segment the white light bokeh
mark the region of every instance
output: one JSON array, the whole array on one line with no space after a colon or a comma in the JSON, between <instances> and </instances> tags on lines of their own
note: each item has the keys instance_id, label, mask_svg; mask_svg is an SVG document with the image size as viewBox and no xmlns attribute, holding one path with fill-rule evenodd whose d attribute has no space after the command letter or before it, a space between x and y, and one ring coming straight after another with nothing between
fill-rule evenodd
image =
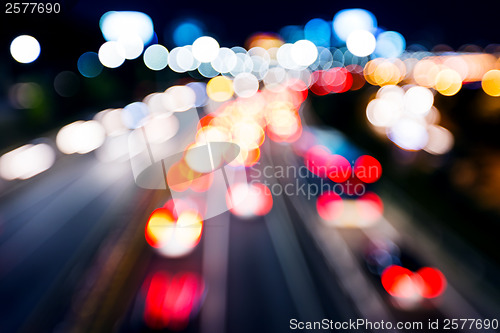
<instances>
[{"instance_id":1,"label":"white light bokeh","mask_svg":"<svg viewBox=\"0 0 500 333\"><path fill-rule=\"evenodd\" d=\"M104 143L105 137L105 130L99 122L94 120L88 121L77 121L67 125L60 129L56 137L56 143L59 150L65 154L72 154L76 153L81 154L86 154L100 147Z\"/></svg>"},{"instance_id":2,"label":"white light bokeh","mask_svg":"<svg viewBox=\"0 0 500 333\"><path fill-rule=\"evenodd\" d=\"M195 107L200 107L204 106L207 102L208 97L206 92L206 88L207 84L203 82L191 82L186 85L186 86L190 88L194 91L196 97L195 100Z\"/></svg>"},{"instance_id":3,"label":"white light bokeh","mask_svg":"<svg viewBox=\"0 0 500 333\"><path fill-rule=\"evenodd\" d=\"M257 78L253 74L249 73L240 73L234 78L233 83L233 87L234 91L238 96L246 98L250 97L256 94L259 88L259 82Z\"/></svg>"},{"instance_id":4,"label":"white light bokeh","mask_svg":"<svg viewBox=\"0 0 500 333\"><path fill-rule=\"evenodd\" d=\"M175 136L179 129L179 121L175 115L170 114L156 114L148 121L144 127L148 141L155 144L161 143L165 142L174 136Z\"/></svg>"},{"instance_id":5,"label":"white light bokeh","mask_svg":"<svg viewBox=\"0 0 500 333\"><path fill-rule=\"evenodd\" d=\"M194 107L196 100L196 95L194 91L190 87L184 86L173 86L167 89L162 95L162 99L163 105L167 111L172 112L181 112L186 111Z\"/></svg>"},{"instance_id":6,"label":"white light bokeh","mask_svg":"<svg viewBox=\"0 0 500 333\"><path fill-rule=\"evenodd\" d=\"M168 115L172 113L172 111L168 111L163 104L163 93L154 93L147 96L143 99L143 101L148 107L150 111L153 115L158 114L166 114Z\"/></svg>"},{"instance_id":7,"label":"white light bokeh","mask_svg":"<svg viewBox=\"0 0 500 333\"><path fill-rule=\"evenodd\" d=\"M354 55L360 57L364 57L369 55L373 53L376 47L376 40L373 34L366 30L356 30L349 34L346 43L348 50Z\"/></svg>"},{"instance_id":8,"label":"white light bokeh","mask_svg":"<svg viewBox=\"0 0 500 333\"><path fill-rule=\"evenodd\" d=\"M122 109L109 109L101 111L94 116L94 120L99 121L104 128L107 136L113 137L122 135L128 131L128 130L125 126L122 121Z\"/></svg>"},{"instance_id":9,"label":"white light bokeh","mask_svg":"<svg viewBox=\"0 0 500 333\"><path fill-rule=\"evenodd\" d=\"M143 59L146 66L151 69L157 71L164 69L168 64L168 57L169 53L167 49L163 45L155 44L148 47L144 53Z\"/></svg>"},{"instance_id":10,"label":"white light bokeh","mask_svg":"<svg viewBox=\"0 0 500 333\"><path fill-rule=\"evenodd\" d=\"M144 49L144 45L142 39L136 34L129 34L125 35L122 35L119 37L117 42L121 45L124 51L124 57L130 60L135 59L141 55Z\"/></svg>"},{"instance_id":11,"label":"white light bokeh","mask_svg":"<svg viewBox=\"0 0 500 333\"><path fill-rule=\"evenodd\" d=\"M454 139L453 135L450 131L443 127L436 125L431 125L427 128L429 136L429 139L426 146L424 148L425 151L431 154L435 155L439 155L444 154L448 152L452 149L454 143Z\"/></svg>"},{"instance_id":12,"label":"white light bokeh","mask_svg":"<svg viewBox=\"0 0 500 333\"><path fill-rule=\"evenodd\" d=\"M388 127L392 125L401 117L402 113L401 108L399 104L391 100L381 99L374 99L368 104L366 112L367 118L370 123L375 126L380 127Z\"/></svg>"},{"instance_id":13,"label":"white light bokeh","mask_svg":"<svg viewBox=\"0 0 500 333\"><path fill-rule=\"evenodd\" d=\"M152 20L148 15L141 12L127 11L111 11L104 14L101 18L99 23L103 36L106 41L117 41L121 36L137 35L140 37L144 45L150 42L154 35L154 29Z\"/></svg>"},{"instance_id":14,"label":"white light bokeh","mask_svg":"<svg viewBox=\"0 0 500 333\"><path fill-rule=\"evenodd\" d=\"M318 54L318 50L315 44L308 40L300 40L295 42L291 48L291 57L295 64L302 67L306 67L314 63L317 58Z\"/></svg>"},{"instance_id":15,"label":"white light bokeh","mask_svg":"<svg viewBox=\"0 0 500 333\"><path fill-rule=\"evenodd\" d=\"M40 51L40 45L38 41L34 37L27 35L22 35L15 38L12 42L10 46L10 52L12 56L17 62L22 63L30 63L34 61L39 57Z\"/></svg>"},{"instance_id":16,"label":"white light bokeh","mask_svg":"<svg viewBox=\"0 0 500 333\"><path fill-rule=\"evenodd\" d=\"M427 88L419 86L415 86L407 90L404 96L404 107L407 111L416 115L426 115L432 107L434 101L434 97L432 92Z\"/></svg>"},{"instance_id":17,"label":"white light bokeh","mask_svg":"<svg viewBox=\"0 0 500 333\"><path fill-rule=\"evenodd\" d=\"M287 43L285 43L278 49L276 57L278 62L283 68L288 69L292 69L297 68L297 64L295 62L292 57L292 50L293 44Z\"/></svg>"},{"instance_id":18,"label":"white light bokeh","mask_svg":"<svg viewBox=\"0 0 500 333\"><path fill-rule=\"evenodd\" d=\"M381 99L390 100L394 102L402 105L404 100L405 93L404 89L399 86L395 85L385 85L378 90L376 95L377 99Z\"/></svg>"},{"instance_id":19,"label":"white light bokeh","mask_svg":"<svg viewBox=\"0 0 500 333\"><path fill-rule=\"evenodd\" d=\"M125 51L122 45L114 40L109 42L105 42L100 48L98 52L98 56L100 61L103 66L110 68L116 68L122 65L125 60Z\"/></svg>"},{"instance_id":20,"label":"white light bokeh","mask_svg":"<svg viewBox=\"0 0 500 333\"><path fill-rule=\"evenodd\" d=\"M188 46L181 47L176 53L176 64L185 72L194 70L199 67L200 63L194 56L192 50L192 46L190 45L186 45Z\"/></svg>"},{"instance_id":21,"label":"white light bokeh","mask_svg":"<svg viewBox=\"0 0 500 333\"><path fill-rule=\"evenodd\" d=\"M333 56L330 50L324 47L318 47L318 54L317 58L314 63L310 66L311 69L316 70L326 70L331 68L333 64Z\"/></svg>"},{"instance_id":22,"label":"white light bokeh","mask_svg":"<svg viewBox=\"0 0 500 333\"><path fill-rule=\"evenodd\" d=\"M132 129L136 129L144 125L148 121L148 117L150 113L150 111L146 103L140 102L135 102L129 104L122 109L121 114L123 123L127 128Z\"/></svg>"},{"instance_id":23,"label":"white light bokeh","mask_svg":"<svg viewBox=\"0 0 500 333\"><path fill-rule=\"evenodd\" d=\"M56 155L54 149L46 143L42 143L34 145L32 144L25 145L7 153L0 157L0 176L6 180L23 179L28 179L50 168L54 164Z\"/></svg>"},{"instance_id":24,"label":"white light bokeh","mask_svg":"<svg viewBox=\"0 0 500 333\"><path fill-rule=\"evenodd\" d=\"M236 63L233 69L230 70L230 74L235 77L236 76L241 73L250 73L253 69L253 63L251 57L245 52L241 53L241 52L237 53L236 54Z\"/></svg>"},{"instance_id":25,"label":"white light bokeh","mask_svg":"<svg viewBox=\"0 0 500 333\"><path fill-rule=\"evenodd\" d=\"M389 129L388 136L390 140L403 149L411 151L417 151L423 149L426 145L428 141L428 134L426 128L422 122L416 120L411 118L403 118L399 120Z\"/></svg>"},{"instance_id":26,"label":"white light bokeh","mask_svg":"<svg viewBox=\"0 0 500 333\"><path fill-rule=\"evenodd\" d=\"M193 55L198 61L203 62L210 62L214 60L217 56L219 52L219 44L214 38L207 36L202 36L195 40L192 46Z\"/></svg>"},{"instance_id":27,"label":"white light bokeh","mask_svg":"<svg viewBox=\"0 0 500 333\"><path fill-rule=\"evenodd\" d=\"M266 89L268 89L272 91L282 91L285 87L284 83L287 77L287 75L286 70L279 66L270 69L266 74L263 79Z\"/></svg>"},{"instance_id":28,"label":"white light bokeh","mask_svg":"<svg viewBox=\"0 0 500 333\"><path fill-rule=\"evenodd\" d=\"M212 67L216 70L221 73L227 73L234 69L237 63L237 57L234 51L228 48L224 47L220 48L217 56L211 63Z\"/></svg>"},{"instance_id":29,"label":"white light bokeh","mask_svg":"<svg viewBox=\"0 0 500 333\"><path fill-rule=\"evenodd\" d=\"M374 31L377 26L377 22L375 16L370 12L366 10L362 9L346 9L340 11L334 16L333 21L333 29L336 36L342 41L346 41L350 34L354 31L359 30Z\"/></svg>"},{"instance_id":30,"label":"white light bokeh","mask_svg":"<svg viewBox=\"0 0 500 333\"><path fill-rule=\"evenodd\" d=\"M183 49L183 47L177 47L173 49L172 49L168 55L168 65L171 70L178 73L184 73L185 71L178 63L178 55L182 53L181 52Z\"/></svg>"},{"instance_id":31,"label":"white light bokeh","mask_svg":"<svg viewBox=\"0 0 500 333\"><path fill-rule=\"evenodd\" d=\"M255 55L250 57L252 61L253 64L252 73L255 77L256 76L259 81L263 79L269 69L269 61L265 58L261 56Z\"/></svg>"}]
</instances>

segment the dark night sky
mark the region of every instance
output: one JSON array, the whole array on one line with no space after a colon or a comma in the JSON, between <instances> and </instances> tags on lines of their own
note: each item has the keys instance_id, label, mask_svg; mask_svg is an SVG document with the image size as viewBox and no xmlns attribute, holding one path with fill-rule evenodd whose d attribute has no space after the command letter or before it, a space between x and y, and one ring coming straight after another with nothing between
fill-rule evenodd
<instances>
[{"instance_id":1,"label":"dark night sky","mask_svg":"<svg viewBox=\"0 0 500 333\"><path fill-rule=\"evenodd\" d=\"M257 31L278 31L282 26L294 24L302 25L316 16L330 21L338 10L349 8L364 8L374 13L380 25L387 29L399 31L411 42L426 40L433 44L446 43L456 48L467 43L477 43L500 42L499 24L500 18L498 2L481 0L462 3L447 1L433 1L429 0L419 1L368 1L364 0L342 1L309 0L300 2L286 1L250 1L246 0L224 1L157 0L127 1L113 0L104 2L96 0L85 1L81 0L73 9L73 13L77 13L95 21L107 10L138 10L146 12L152 17L160 32L166 24L184 16L194 16L204 21L209 31L215 34L223 43L234 44L242 44L245 38Z\"/></svg>"},{"instance_id":2,"label":"dark night sky","mask_svg":"<svg viewBox=\"0 0 500 333\"><path fill-rule=\"evenodd\" d=\"M245 0L230 1L150 0L125 1L120 0L60 0L63 4L63 13L55 15L7 15L1 12L0 17L0 42L3 47L2 53L7 52L11 40L22 33L36 35L48 48L63 43L69 56L87 51L97 51L103 40L98 24L100 17L106 12L112 10L136 10L145 12L152 17L159 40L169 48L173 47L168 29L182 18L196 18L205 24L207 32L217 38L222 46L230 47L243 44L247 37L256 32L277 32L285 25L303 25L313 18L319 17L331 21L335 13L344 8L364 8L374 13L378 20L378 24L386 29L399 31L407 40L407 44L420 43L429 48L442 43L447 44L456 49L465 44L472 43L485 47L488 43L500 43L499 22L500 4L483 0L478 0L461 5L429 0L419 1L378 1L356 0L347 2L316 0L309 0L298 3L283 0L252 2Z\"/></svg>"}]
</instances>

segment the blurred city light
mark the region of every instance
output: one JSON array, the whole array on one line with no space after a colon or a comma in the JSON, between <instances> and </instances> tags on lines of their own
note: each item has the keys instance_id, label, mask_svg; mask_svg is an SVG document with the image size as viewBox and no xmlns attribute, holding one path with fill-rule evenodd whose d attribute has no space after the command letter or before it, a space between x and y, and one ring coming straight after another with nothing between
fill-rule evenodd
<instances>
[{"instance_id":1,"label":"blurred city light","mask_svg":"<svg viewBox=\"0 0 500 333\"><path fill-rule=\"evenodd\" d=\"M210 62L216 59L219 52L219 44L214 38L207 36L203 36L196 39L192 44L193 48L193 55L198 61L203 62Z\"/></svg>"},{"instance_id":2,"label":"blurred city light","mask_svg":"<svg viewBox=\"0 0 500 333\"><path fill-rule=\"evenodd\" d=\"M262 216L267 214L271 209L273 204L272 193L266 185L259 183L255 183L245 184L239 183L232 186L228 192L226 198L227 205L230 207L230 211L235 215L242 218L250 218L256 216Z\"/></svg>"},{"instance_id":3,"label":"blurred city light","mask_svg":"<svg viewBox=\"0 0 500 333\"><path fill-rule=\"evenodd\" d=\"M166 208L157 208L150 216L147 223L145 236L148 243L155 248L163 255L169 257L178 257L183 256L191 252L196 246L200 240L203 227L203 222L199 214L191 209L180 212L177 218L173 215L172 211Z\"/></svg>"},{"instance_id":4,"label":"blurred city light","mask_svg":"<svg viewBox=\"0 0 500 333\"><path fill-rule=\"evenodd\" d=\"M391 126L388 132L388 136L390 140L403 149L413 151L421 150L425 147L428 141L428 134L425 125L421 122L415 119L407 118L403 118L398 120L395 124Z\"/></svg>"},{"instance_id":5,"label":"blurred city light","mask_svg":"<svg viewBox=\"0 0 500 333\"><path fill-rule=\"evenodd\" d=\"M335 34L338 39L345 42L348 38L351 33L355 31L360 30L372 32L377 28L377 21L374 15L370 12L366 10L362 9L345 9L336 13L333 19L333 30Z\"/></svg>"},{"instance_id":6,"label":"blurred city light","mask_svg":"<svg viewBox=\"0 0 500 333\"><path fill-rule=\"evenodd\" d=\"M251 97L256 94L259 88L259 83L257 78L253 74L249 73L241 73L236 75L233 81L233 87L235 94L241 97L247 98Z\"/></svg>"},{"instance_id":7,"label":"blurred city light","mask_svg":"<svg viewBox=\"0 0 500 333\"><path fill-rule=\"evenodd\" d=\"M445 291L447 283L443 274L438 269L427 267L422 268L415 273L406 268L396 265L392 265L385 269L382 274L381 279L383 285L386 291L391 295L395 297L417 301L422 297L427 298L435 298L441 295Z\"/></svg>"},{"instance_id":8,"label":"blurred city light","mask_svg":"<svg viewBox=\"0 0 500 333\"><path fill-rule=\"evenodd\" d=\"M140 127L145 124L150 113L150 111L146 103L140 102L134 102L124 107L121 113L122 120L124 125L130 129L135 129Z\"/></svg>"},{"instance_id":9,"label":"blurred city light","mask_svg":"<svg viewBox=\"0 0 500 333\"><path fill-rule=\"evenodd\" d=\"M122 46L124 53L124 58L130 60L135 59L141 55L144 49L144 45L139 35L135 34L130 34L126 35L122 35L118 38L117 42Z\"/></svg>"},{"instance_id":10,"label":"blurred city light","mask_svg":"<svg viewBox=\"0 0 500 333\"><path fill-rule=\"evenodd\" d=\"M10 52L12 56L17 62L22 63L30 63L34 61L39 57L41 48L39 43L34 37L27 35L22 35L15 38L12 42L10 46Z\"/></svg>"},{"instance_id":11,"label":"blurred city light","mask_svg":"<svg viewBox=\"0 0 500 333\"><path fill-rule=\"evenodd\" d=\"M323 193L317 198L316 205L317 210L320 217L324 220L328 222L333 222L339 218L342 214L344 209L344 204L342 198L338 194L333 191L329 191Z\"/></svg>"},{"instance_id":12,"label":"blurred city light","mask_svg":"<svg viewBox=\"0 0 500 333\"><path fill-rule=\"evenodd\" d=\"M405 51L406 47L406 42L404 37L400 33L393 31L385 31L377 35L376 42L376 47L374 51L374 54L379 57L390 58L395 58L400 56Z\"/></svg>"},{"instance_id":13,"label":"blurred city light","mask_svg":"<svg viewBox=\"0 0 500 333\"><path fill-rule=\"evenodd\" d=\"M316 60L318 55L318 51L316 45L310 41L306 40L300 40L295 42L291 48L290 53L291 51L291 57L295 64L301 67L306 67L312 64Z\"/></svg>"},{"instance_id":14,"label":"blurred city light","mask_svg":"<svg viewBox=\"0 0 500 333\"><path fill-rule=\"evenodd\" d=\"M143 56L145 65L149 68L153 70L158 71L163 69L167 66L168 62L168 57L169 53L167 49L163 46L158 44L155 44L148 47L145 51Z\"/></svg>"},{"instance_id":15,"label":"blurred city light","mask_svg":"<svg viewBox=\"0 0 500 333\"><path fill-rule=\"evenodd\" d=\"M234 92L233 88L233 84L232 80L226 77L222 76L218 76L211 79L207 84L206 88L206 92L209 98L215 101L220 102L226 101L232 97Z\"/></svg>"},{"instance_id":16,"label":"blurred city light","mask_svg":"<svg viewBox=\"0 0 500 333\"><path fill-rule=\"evenodd\" d=\"M311 20L305 25L304 30L304 35L305 39L309 40L318 46L323 46L327 47L330 46L331 33L332 33L330 24L324 20L316 18Z\"/></svg>"},{"instance_id":17,"label":"blurred city light","mask_svg":"<svg viewBox=\"0 0 500 333\"><path fill-rule=\"evenodd\" d=\"M360 57L364 57L370 55L375 51L376 45L376 40L374 36L371 32L364 30L356 30L349 34L346 43L347 47L350 52L356 56Z\"/></svg>"},{"instance_id":18,"label":"blurred city light","mask_svg":"<svg viewBox=\"0 0 500 333\"><path fill-rule=\"evenodd\" d=\"M165 271L156 271L149 279L144 282L147 292L144 301L144 313L143 315L146 325L152 329L158 330L167 328L174 331L180 331L186 328L190 320L197 312L201 304L205 289L205 285L203 280L198 274L187 272L180 272L174 275L170 274Z\"/></svg>"},{"instance_id":19,"label":"blurred city light","mask_svg":"<svg viewBox=\"0 0 500 333\"><path fill-rule=\"evenodd\" d=\"M104 143L105 137L105 131L102 125L98 122L94 120L88 121L77 121L61 128L57 134L56 141L57 146L60 151L65 154L72 154L76 153L81 154L86 154L100 147Z\"/></svg>"},{"instance_id":20,"label":"blurred city light","mask_svg":"<svg viewBox=\"0 0 500 333\"><path fill-rule=\"evenodd\" d=\"M91 78L98 76L102 71L103 67L100 61L97 53L93 52L86 52L79 57L77 64L78 69L81 74L86 77Z\"/></svg>"},{"instance_id":21,"label":"blurred city light","mask_svg":"<svg viewBox=\"0 0 500 333\"><path fill-rule=\"evenodd\" d=\"M144 45L148 44L153 38L154 34L154 29L152 19L146 14L140 12L128 11L112 11L104 14L101 18L99 24L103 35L106 41L117 41L122 37L129 38L132 36L137 35L142 41Z\"/></svg>"},{"instance_id":22,"label":"blurred city light","mask_svg":"<svg viewBox=\"0 0 500 333\"><path fill-rule=\"evenodd\" d=\"M113 41L109 41L104 43L99 49L98 54L99 59L102 65L109 68L116 68L120 66L124 63L125 59L125 54L126 52L122 45L118 42Z\"/></svg>"},{"instance_id":23,"label":"blurred city light","mask_svg":"<svg viewBox=\"0 0 500 333\"><path fill-rule=\"evenodd\" d=\"M49 169L54 164L56 156L54 149L49 145L45 143L40 143L38 144L28 144L6 153L0 157L0 176L6 180L23 179L27 179L32 177Z\"/></svg>"},{"instance_id":24,"label":"blurred city light","mask_svg":"<svg viewBox=\"0 0 500 333\"><path fill-rule=\"evenodd\" d=\"M500 96L500 70L494 70L492 69L485 73L482 79L482 87L485 93L491 96L497 97Z\"/></svg>"},{"instance_id":25,"label":"blurred city light","mask_svg":"<svg viewBox=\"0 0 500 333\"><path fill-rule=\"evenodd\" d=\"M367 155L363 155L358 157L355 162L353 167L354 173L358 179L366 183L373 183L377 181L381 177L382 173L382 167L379 161L375 158L371 156Z\"/></svg>"},{"instance_id":26,"label":"blurred city light","mask_svg":"<svg viewBox=\"0 0 500 333\"><path fill-rule=\"evenodd\" d=\"M173 33L173 40L176 46L183 46L192 44L198 38L203 36L203 30L199 22L192 20L187 21L183 22L176 27Z\"/></svg>"},{"instance_id":27,"label":"blurred city light","mask_svg":"<svg viewBox=\"0 0 500 333\"><path fill-rule=\"evenodd\" d=\"M196 100L196 95L193 89L187 86L182 86L173 86L169 88L163 93L162 97L162 101L163 105L167 111L174 112L181 112L186 111L194 107Z\"/></svg>"},{"instance_id":28,"label":"blurred city light","mask_svg":"<svg viewBox=\"0 0 500 333\"><path fill-rule=\"evenodd\" d=\"M236 263L248 280L255 280L244 265L255 261L267 270L279 265L289 287L308 263L310 243L321 253L321 271L305 271L339 285L344 297L356 304L338 315L356 313L367 318L392 318L456 317L473 306L467 298L483 299L450 286L461 283L449 258L465 253L463 269L477 282L493 274L488 261L482 261L453 233L470 232L473 243L481 240L490 223L482 209L497 206L498 183L495 132L499 114L500 66L498 45L481 46L470 44L454 49L446 44L430 45L424 40L410 45L401 33L380 28L374 15L365 9L342 9L330 21L315 17L303 25L287 25L277 33L261 32L250 35L242 46L220 47L226 40L209 37L201 21L187 18L166 26L164 45L177 46L170 50L158 43L151 17L141 12L106 12L99 22L104 40L97 53L76 50L72 59L83 79L62 63L40 72L35 65L17 67L34 68L33 74L7 70L8 107L18 109L2 113L6 135L18 147L0 156L0 177L5 180L25 180L50 169L56 162L56 168L30 182L1 182L7 200L29 187L26 198L12 214L9 200L0 216L0 235L15 235L0 245L5 249L38 219L29 216L33 210L65 232L51 202L67 195L64 180L51 178L46 197L33 201L30 187L40 179L56 174L73 179L66 185L84 198L63 197L64 206L76 206L79 217L62 216L76 225L90 216L107 230L95 243L111 253L112 261L98 252L95 266L106 266L103 273L92 267L77 302L86 303L82 313L71 310L71 320L55 330L66 330L75 316L89 319L92 305L111 296L96 296L85 288L103 290L99 274L122 286L131 266L140 268L127 278L143 284L132 310L112 323L113 329L122 330L138 312L142 324L153 330L196 331L219 305L223 312L254 287L234 288L234 273L227 274L223 266ZM34 37L23 35L11 41L10 54L18 63L31 63L39 57L40 45ZM58 131L47 133L62 154L57 153L50 138L19 146L33 130L46 131L57 120ZM285 166L287 171L304 169L305 175L274 175L270 184L267 172ZM96 217L113 215L130 217L125 224L115 225ZM259 244L259 251L244 248L246 240L229 238L240 233ZM212 298L199 323L191 324L205 298ZM288 288L299 316L304 313L294 288ZM33 253L39 241L30 235L22 243ZM465 220L471 216L486 219L472 229ZM29 125L21 134L8 128L17 122ZM105 67L115 68L144 54L141 59L99 76ZM122 300L103 302L103 314ZM133 175L127 184L119 173L123 169ZM19 214L21 223L11 230L10 221ZM270 245L275 254L256 257ZM127 250L146 262L138 266ZM58 171L72 165L79 174ZM330 292L318 278L318 291ZM270 281L256 279L268 289ZM36 206L19 209L32 200ZM211 269L225 276L211 277ZM328 293L318 302L329 303ZM435 199L447 191L450 198ZM298 192L288 195L288 185ZM108 208L108 196L115 201ZM308 292L312 305L316 297ZM223 318L223 325L235 324ZM383 170L388 179L380 181ZM45 187L33 193L45 193ZM63 156L92 153L86 156Z\"/></svg>"}]
</instances>

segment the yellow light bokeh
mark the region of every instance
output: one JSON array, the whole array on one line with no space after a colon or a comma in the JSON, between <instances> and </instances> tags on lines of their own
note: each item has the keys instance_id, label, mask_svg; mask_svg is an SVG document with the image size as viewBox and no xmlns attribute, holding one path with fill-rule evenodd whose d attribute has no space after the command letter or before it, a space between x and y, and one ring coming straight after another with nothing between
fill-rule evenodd
<instances>
[{"instance_id":1,"label":"yellow light bokeh","mask_svg":"<svg viewBox=\"0 0 500 333\"><path fill-rule=\"evenodd\" d=\"M222 76L218 76L213 78L207 83L206 90L208 97L213 100L217 102L223 102L228 100L232 97L234 92L232 80L226 77Z\"/></svg>"},{"instance_id":2,"label":"yellow light bokeh","mask_svg":"<svg viewBox=\"0 0 500 333\"><path fill-rule=\"evenodd\" d=\"M491 96L495 97L499 97L500 95L500 70L491 70L486 73L485 74L482 79L482 87L485 93Z\"/></svg>"},{"instance_id":3,"label":"yellow light bokeh","mask_svg":"<svg viewBox=\"0 0 500 333\"><path fill-rule=\"evenodd\" d=\"M451 69L443 69L436 75L435 88L440 94L447 96L452 96L456 94L460 90L462 86L462 80L459 74L455 71Z\"/></svg>"},{"instance_id":4,"label":"yellow light bokeh","mask_svg":"<svg viewBox=\"0 0 500 333\"><path fill-rule=\"evenodd\" d=\"M386 85L396 85L404 79L406 75L406 66L404 62L398 59L386 59L378 58L368 62L365 66L364 70L364 74L366 81L373 85L385 86Z\"/></svg>"}]
</instances>

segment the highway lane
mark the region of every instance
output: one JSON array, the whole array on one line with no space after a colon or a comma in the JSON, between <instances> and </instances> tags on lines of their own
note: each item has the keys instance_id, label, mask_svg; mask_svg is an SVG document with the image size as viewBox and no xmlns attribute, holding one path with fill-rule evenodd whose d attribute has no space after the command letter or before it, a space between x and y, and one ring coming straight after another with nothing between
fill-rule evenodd
<instances>
[{"instance_id":1,"label":"highway lane","mask_svg":"<svg viewBox=\"0 0 500 333\"><path fill-rule=\"evenodd\" d=\"M441 243L418 228L416 222L395 213L399 203L388 195L383 196L388 215L374 227L362 230L346 230L329 227L321 223L314 204L316 200L297 196L275 196L272 210L267 216L244 220L226 213L206 221L201 242L193 253L182 258L170 259L157 254L145 243L144 224L152 210L162 205L168 198L166 191L141 190L135 185L128 163L100 163L91 155L61 158L52 169L2 195L0 211L3 223L0 238L0 295L3 299L0 320L2 332L40 330L73 331L77 332L117 330L123 332L149 331L143 320L143 300L140 291L147 277L159 270L171 272L193 272L202 276L206 284L206 293L199 313L194 315L185 332L279 332L288 330L289 320L315 321L327 318L339 321L360 318L391 321L440 317L469 316L485 317L499 309L494 301L490 301L489 313L477 305L488 301L483 288L475 283L475 289L484 291L471 296L465 289L472 280L466 273L458 278L449 258L455 255L437 245ZM450 284L443 303L436 305L436 310L414 312L397 309L378 281L366 268L362 256L367 241L384 236L394 241L413 237L426 246L417 247L401 242L405 250L421 258L427 264L442 268ZM286 165L303 163L290 148L266 143L263 147L262 165ZM291 179L267 179L276 184Z\"/></svg>"},{"instance_id":2,"label":"highway lane","mask_svg":"<svg viewBox=\"0 0 500 333\"><path fill-rule=\"evenodd\" d=\"M53 169L29 181L3 197L0 212L4 225L0 247L0 298L7 301L2 302L0 314L1 330L8 332L15 332L28 323L30 316L41 306L46 317L38 325L52 322L60 311L65 311L63 306L71 296L71 286L78 278L78 274L95 251L105 235L115 228L120 228L120 224L127 223L122 214L136 189L131 180L128 164L103 164L96 161L93 155L84 156L70 157L56 164Z\"/></svg>"},{"instance_id":3,"label":"highway lane","mask_svg":"<svg viewBox=\"0 0 500 333\"><path fill-rule=\"evenodd\" d=\"M149 264L139 280L146 281L148 277L161 270L173 274L181 272L201 273L206 285L206 291L200 311L186 328L185 332L277 332L288 331L290 320L311 321L327 318L335 320L347 320L355 316L356 312L348 297L327 269L316 252L313 258L309 257L315 250L313 246L306 251L303 246L305 235L298 235L293 223L286 203L282 197L275 197L272 211L264 217L257 217L246 219L239 218L227 212L206 221L201 242L194 252L180 259L171 259L153 255ZM120 325L120 332L149 331L143 321L144 297L140 284L129 287L136 295Z\"/></svg>"},{"instance_id":4,"label":"highway lane","mask_svg":"<svg viewBox=\"0 0 500 333\"><path fill-rule=\"evenodd\" d=\"M295 225L305 233L309 233L324 256L324 262L336 277L338 282L354 302L360 317L376 321L419 320L426 321L430 318L494 318L500 310L500 304L495 296L498 292L492 281L479 278L474 268L481 266L493 276L497 276L495 266L482 258L466 245L454 238L451 230L440 229L439 223L434 222L431 229L424 223L420 222L417 216L432 221L430 217L422 213L416 203L407 202L403 205L404 194L396 191L393 184L390 188L382 184L379 188L385 207L385 215L370 227L355 228L335 227L326 225L318 215L314 201L301 196L287 196L290 215L295 213L300 217L295 219ZM364 258L367 245L372 241L394 241L404 252L427 266L438 267L444 272L448 282L448 289L442 297L428 304L429 308L419 307L401 308L383 289L378 279L368 272ZM300 165L304 162L290 149L272 146L272 166ZM321 132L314 137L320 138L319 145L346 139L327 131L311 128L313 132ZM295 179L284 178L279 180L283 186ZM435 236L450 234L449 238Z\"/></svg>"},{"instance_id":5,"label":"highway lane","mask_svg":"<svg viewBox=\"0 0 500 333\"><path fill-rule=\"evenodd\" d=\"M1 269L0 294L3 300L1 315L2 330L7 332L73 327L79 328L82 322L65 319L73 317L71 306L77 309L86 299L80 300L78 304L71 305L79 286L87 279L95 262L110 254L118 245L123 237L118 231L130 224L142 225L153 207L141 208L139 213L130 220L130 211L134 210L138 195L143 197L148 191L139 190L135 185L127 163L100 164L92 154L86 156L73 156L61 158L51 170L15 188L3 196L0 208L3 224L0 246ZM150 248L146 256L153 256L149 271L135 271L139 281L150 272L163 267L169 270L195 268L208 280L209 292L205 300L207 309L213 309L214 305L223 300L218 313L207 310L200 315L205 332L218 331L217 327L226 327L230 332L243 321L249 323L248 330L272 331L287 324L289 319L297 316L285 278L273 247L264 219L241 220L227 213L206 222L204 238L194 254L182 259L169 259L153 254ZM126 286L125 294L132 294L138 290L138 284ZM105 318L106 324L115 323L122 314ZM143 229L138 228L141 244L145 244ZM110 242L104 254L100 253L105 242ZM109 295L94 297L103 303ZM151 206L161 205L167 198L163 198ZM94 276L98 282L103 276ZM220 248L224 241L228 246ZM137 260L148 260L142 256ZM117 233L116 239L109 241ZM102 269L97 274L104 274Z\"/></svg>"}]
</instances>

